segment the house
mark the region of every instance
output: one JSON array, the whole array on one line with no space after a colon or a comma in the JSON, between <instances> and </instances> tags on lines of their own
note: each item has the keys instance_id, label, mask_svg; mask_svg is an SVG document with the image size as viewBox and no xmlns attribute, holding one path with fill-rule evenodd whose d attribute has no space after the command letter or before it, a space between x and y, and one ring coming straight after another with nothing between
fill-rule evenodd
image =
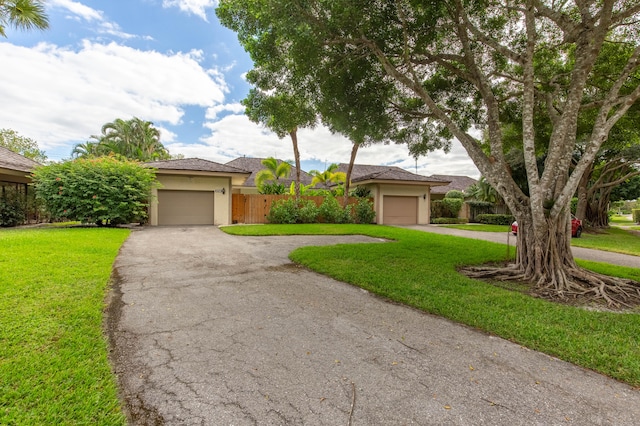
<instances>
[{"instance_id":1,"label":"house","mask_svg":"<svg viewBox=\"0 0 640 426\"><path fill-rule=\"evenodd\" d=\"M244 194L258 194L259 192L255 180L257 174L266 167L262 164L263 158L258 158L240 157L226 163L226 165L247 171L251 173L242 186L234 187L233 193ZM283 184L287 192L292 182L295 182L296 178L296 167L292 165L291 168L291 175L287 178L279 179L279 182ZM301 184L308 185L312 182L313 177L302 169L300 172L300 178ZM279 165L283 160L277 160Z\"/></svg>"},{"instance_id":2,"label":"house","mask_svg":"<svg viewBox=\"0 0 640 426\"><path fill-rule=\"evenodd\" d=\"M252 158L242 157L223 164L195 158L151 162L145 164L156 169L156 175L161 187L153 189L148 222L152 225L224 225L232 223L232 194L256 194L255 175L264 168L260 158ZM352 187L363 186L369 189L374 201L374 208L377 214L376 222L380 224L428 224L430 217L431 188L449 184L448 180L414 174L398 167L388 166L354 165L351 179ZM301 171L301 182L310 185L312 178L308 173ZM287 186L296 178L294 176L282 182ZM347 164L340 164L339 170L346 172ZM296 176L294 167L291 175Z\"/></svg>"},{"instance_id":3,"label":"house","mask_svg":"<svg viewBox=\"0 0 640 426\"><path fill-rule=\"evenodd\" d=\"M3 188L8 185L15 186L20 184L25 185L31 182L30 174L34 168L40 165L39 163L12 151L4 147L0 147L0 184Z\"/></svg>"},{"instance_id":4,"label":"house","mask_svg":"<svg viewBox=\"0 0 640 426\"><path fill-rule=\"evenodd\" d=\"M252 173L235 167L197 158L190 158L151 162L145 164L156 169L156 177L160 186L152 190L152 198L149 210L149 225L225 225L231 223L231 192L234 187L241 187Z\"/></svg>"},{"instance_id":5,"label":"house","mask_svg":"<svg viewBox=\"0 0 640 426\"><path fill-rule=\"evenodd\" d=\"M398 225L429 224L430 218L431 189L449 184L448 180L435 177L428 177L416 174L394 166L378 166L354 164L351 176L351 187L363 186L369 189L374 200L374 209L377 215L376 220L378 224ZM348 164L340 163L338 170L347 173Z\"/></svg>"},{"instance_id":6,"label":"house","mask_svg":"<svg viewBox=\"0 0 640 426\"><path fill-rule=\"evenodd\" d=\"M0 216L0 225L5 226L12 226L33 219L37 219L34 197L29 186L31 182L31 172L41 164L12 151L4 147L0 147L0 198L5 201L12 200L9 204L5 204L13 213L8 216L12 219L8 220L6 216Z\"/></svg>"},{"instance_id":7,"label":"house","mask_svg":"<svg viewBox=\"0 0 640 426\"><path fill-rule=\"evenodd\" d=\"M453 175L432 175L431 177L440 179L450 181L449 185L435 187L432 191L432 200L443 200L447 192L451 190L455 190L464 191L472 185L478 182L477 180L467 176Z\"/></svg>"}]
</instances>

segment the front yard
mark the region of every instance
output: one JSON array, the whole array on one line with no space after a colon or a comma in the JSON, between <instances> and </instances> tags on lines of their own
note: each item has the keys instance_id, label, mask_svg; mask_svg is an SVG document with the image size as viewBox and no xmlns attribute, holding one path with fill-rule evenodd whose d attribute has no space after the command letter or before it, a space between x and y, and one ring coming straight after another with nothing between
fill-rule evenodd
<instances>
[{"instance_id":1,"label":"front yard","mask_svg":"<svg viewBox=\"0 0 640 426\"><path fill-rule=\"evenodd\" d=\"M129 231L118 229L60 229L0 230L0 424L22 425L57 424L93 424L124 425L126 420L120 409L115 381L107 357L107 343L102 331L104 300L113 262ZM384 244L364 244L300 248L291 254L291 259L321 273L366 289L381 296L470 326L597 371L636 386L640 386L640 343L636 334L640 328L640 312L620 313L596 311L556 304L528 296L519 288L508 289L469 279L456 271L458 266L504 260L507 254L505 245L375 225L260 225L224 227L225 232L242 235L349 234L362 234L390 241ZM640 269L618 267L590 262L581 262L587 268L640 281Z\"/></svg>"}]
</instances>

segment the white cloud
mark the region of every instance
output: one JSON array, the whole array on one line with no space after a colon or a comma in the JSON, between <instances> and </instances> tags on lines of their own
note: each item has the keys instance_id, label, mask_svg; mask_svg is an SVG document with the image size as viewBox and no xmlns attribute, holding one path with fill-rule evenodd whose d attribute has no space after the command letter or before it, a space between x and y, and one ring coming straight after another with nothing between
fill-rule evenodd
<instances>
[{"instance_id":1,"label":"white cloud","mask_svg":"<svg viewBox=\"0 0 640 426\"><path fill-rule=\"evenodd\" d=\"M122 31L117 23L108 21L104 16L103 12L92 8L81 3L71 0L50 0L50 6L61 8L66 10L72 14L71 19L79 19L98 26L92 27L100 34L106 34L126 39L134 38L138 36L132 34L126 33ZM143 38L148 39L148 37L144 37Z\"/></svg>"},{"instance_id":2,"label":"white cloud","mask_svg":"<svg viewBox=\"0 0 640 426\"><path fill-rule=\"evenodd\" d=\"M207 21L206 10L213 8L217 6L218 2L217 0L163 0L163 7L167 8L170 7L178 7L182 11L191 14L193 14L201 18L205 21Z\"/></svg>"},{"instance_id":3,"label":"white cloud","mask_svg":"<svg viewBox=\"0 0 640 426\"><path fill-rule=\"evenodd\" d=\"M223 104L214 106L207 109L205 117L208 120L215 120L218 114L222 112L231 112L235 114L243 113L245 111L245 107L239 103L233 103L231 104Z\"/></svg>"},{"instance_id":4,"label":"white cloud","mask_svg":"<svg viewBox=\"0 0 640 426\"><path fill-rule=\"evenodd\" d=\"M223 102L226 86L215 71L216 80L212 79L212 70L206 70L197 62L198 52L164 54L154 51L143 51L113 43L101 44L85 41L79 51L42 43L33 48L20 47L9 43L0 43L0 55L3 59L3 65L0 69L0 92L5 106L0 105L0 127L8 127L38 141L43 150L66 145L70 151L73 144L85 140L92 134L97 133L103 124L114 119L135 116L158 123L179 124L183 117L185 105L195 105L207 108Z\"/></svg>"}]
</instances>

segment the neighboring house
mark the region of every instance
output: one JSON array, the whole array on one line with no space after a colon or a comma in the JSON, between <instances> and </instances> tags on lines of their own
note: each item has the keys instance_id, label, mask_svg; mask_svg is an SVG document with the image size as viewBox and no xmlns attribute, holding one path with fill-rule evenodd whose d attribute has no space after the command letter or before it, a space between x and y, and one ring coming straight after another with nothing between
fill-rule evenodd
<instances>
[{"instance_id":1,"label":"neighboring house","mask_svg":"<svg viewBox=\"0 0 640 426\"><path fill-rule=\"evenodd\" d=\"M394 166L378 166L354 164L351 176L351 187L363 186L369 189L374 200L374 208L376 212L376 224L398 225L429 224L430 216L431 189L449 184L449 180L433 177L428 177L416 174ZM349 164L341 163L338 170L346 173Z\"/></svg>"},{"instance_id":2,"label":"neighboring house","mask_svg":"<svg viewBox=\"0 0 640 426\"><path fill-rule=\"evenodd\" d=\"M27 184L31 182L31 178L30 174L34 168L40 165L38 162L25 157L6 148L0 146L0 184L3 188L8 184L14 186L17 184Z\"/></svg>"},{"instance_id":3,"label":"neighboring house","mask_svg":"<svg viewBox=\"0 0 640 426\"><path fill-rule=\"evenodd\" d=\"M255 182L256 175L262 170L266 168L262 163L263 158L258 158L240 157L226 163L226 165L250 172L250 175L242 186L234 187L233 193L244 194L258 194L259 192ZM284 185L286 191L288 192L290 186L296 179L296 167L292 165L291 168L291 173L289 177L279 179L278 182ZM312 182L313 177L301 169L300 176L301 184L308 185ZM282 160L278 160L278 164L282 163Z\"/></svg>"},{"instance_id":4,"label":"neighboring house","mask_svg":"<svg viewBox=\"0 0 640 426\"><path fill-rule=\"evenodd\" d=\"M231 223L232 211L231 193L233 188L242 186L251 173L235 167L197 158L182 159L150 162L144 164L156 169L156 175L161 187L152 189L152 197L149 213L149 225L226 225Z\"/></svg>"},{"instance_id":5,"label":"neighboring house","mask_svg":"<svg viewBox=\"0 0 640 426\"><path fill-rule=\"evenodd\" d=\"M448 181L450 181L449 185L441 186L437 187L432 190L432 200L443 200L447 192L451 190L455 190L464 191L472 185L478 182L477 180L467 176L451 175L432 175L431 177Z\"/></svg>"}]
</instances>

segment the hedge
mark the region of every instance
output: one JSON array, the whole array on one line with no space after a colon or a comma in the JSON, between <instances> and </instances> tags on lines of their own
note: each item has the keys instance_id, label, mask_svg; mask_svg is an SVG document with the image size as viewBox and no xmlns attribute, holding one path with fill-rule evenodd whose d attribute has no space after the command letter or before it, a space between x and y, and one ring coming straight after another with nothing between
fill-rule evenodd
<instances>
[{"instance_id":1,"label":"hedge","mask_svg":"<svg viewBox=\"0 0 640 426\"><path fill-rule=\"evenodd\" d=\"M481 214L476 217L476 220L480 223L494 225L510 225L515 220L514 217L515 216L503 214Z\"/></svg>"}]
</instances>

